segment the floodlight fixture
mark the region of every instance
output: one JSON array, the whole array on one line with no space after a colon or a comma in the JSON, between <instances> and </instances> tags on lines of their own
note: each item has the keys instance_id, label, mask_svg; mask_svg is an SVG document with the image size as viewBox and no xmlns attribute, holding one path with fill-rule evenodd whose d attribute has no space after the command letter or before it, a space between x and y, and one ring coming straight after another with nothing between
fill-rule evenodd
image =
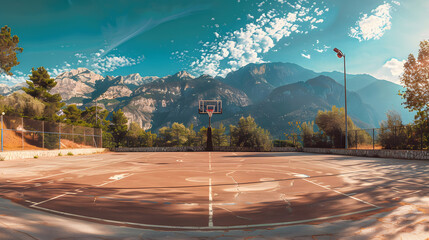
<instances>
[{"instance_id":1,"label":"floodlight fixture","mask_svg":"<svg viewBox=\"0 0 429 240\"><path fill-rule=\"evenodd\" d=\"M344 81L345 99L345 149L349 148L348 147L348 135L347 118L347 96L346 79L346 56L342 51L337 48L334 48L333 51L337 53L337 57L339 58L343 58L344 60Z\"/></svg>"}]
</instances>

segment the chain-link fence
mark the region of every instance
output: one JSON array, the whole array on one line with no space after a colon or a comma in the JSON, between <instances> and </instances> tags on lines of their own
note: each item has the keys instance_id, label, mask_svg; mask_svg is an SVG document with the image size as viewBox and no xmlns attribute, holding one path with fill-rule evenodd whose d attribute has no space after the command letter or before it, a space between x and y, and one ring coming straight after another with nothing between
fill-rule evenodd
<instances>
[{"instance_id":1,"label":"chain-link fence","mask_svg":"<svg viewBox=\"0 0 429 240\"><path fill-rule=\"evenodd\" d=\"M388 128L376 128L368 129L348 130L348 149L363 149L367 150L374 149L417 150L429 150L429 127L425 127L414 125L406 125ZM279 146L292 145L298 144L303 147L330 148L345 148L345 133L339 131L339 132L328 135L324 133L306 134L293 134L289 135L286 141L280 141L277 143Z\"/></svg>"},{"instance_id":2,"label":"chain-link fence","mask_svg":"<svg viewBox=\"0 0 429 240\"><path fill-rule=\"evenodd\" d=\"M19 117L5 116L1 116L1 151L28 150L40 150L63 149L85 148L102 147L102 134L101 129L79 126L69 125L62 123L43 121L30 119Z\"/></svg>"}]
</instances>

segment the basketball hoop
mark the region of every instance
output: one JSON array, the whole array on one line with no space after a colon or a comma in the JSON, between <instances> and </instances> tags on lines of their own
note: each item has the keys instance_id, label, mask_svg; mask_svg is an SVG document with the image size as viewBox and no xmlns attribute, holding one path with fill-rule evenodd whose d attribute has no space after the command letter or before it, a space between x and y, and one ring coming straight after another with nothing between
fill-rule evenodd
<instances>
[{"instance_id":1,"label":"basketball hoop","mask_svg":"<svg viewBox=\"0 0 429 240\"><path fill-rule=\"evenodd\" d=\"M207 109L207 113L210 119L212 117L214 109Z\"/></svg>"}]
</instances>

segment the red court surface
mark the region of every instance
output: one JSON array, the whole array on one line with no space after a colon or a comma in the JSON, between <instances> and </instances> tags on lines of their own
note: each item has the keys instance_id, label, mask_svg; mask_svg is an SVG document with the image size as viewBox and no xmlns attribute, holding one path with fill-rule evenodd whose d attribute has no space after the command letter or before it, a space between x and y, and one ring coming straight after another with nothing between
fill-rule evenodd
<instances>
[{"instance_id":1,"label":"red court surface","mask_svg":"<svg viewBox=\"0 0 429 240\"><path fill-rule=\"evenodd\" d=\"M314 224L330 223L342 220L362 220L372 215L391 211L400 206L404 197L422 198L428 195L427 183L429 179L427 162L415 161L402 165L400 160L370 159L341 156L298 153L262 153L194 152L159 153L113 153L93 155L10 161L2 162L0 196L30 208L71 218L99 223L147 229L188 231L197 229L201 231L270 228L301 224ZM423 214L429 214L423 205Z\"/></svg>"}]
</instances>

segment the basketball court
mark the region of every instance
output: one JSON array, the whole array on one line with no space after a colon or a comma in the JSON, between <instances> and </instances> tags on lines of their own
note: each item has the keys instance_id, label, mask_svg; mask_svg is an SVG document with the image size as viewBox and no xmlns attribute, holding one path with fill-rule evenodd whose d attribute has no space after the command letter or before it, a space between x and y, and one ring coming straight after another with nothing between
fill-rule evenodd
<instances>
[{"instance_id":1,"label":"basketball court","mask_svg":"<svg viewBox=\"0 0 429 240\"><path fill-rule=\"evenodd\" d=\"M7 161L1 162L0 193L2 197L31 209L91 222L155 230L198 231L262 229L304 224L314 225L345 220L362 220L373 215L391 211L400 206L403 198L408 197L422 198L428 194L427 184L429 177L426 162L382 159L372 159L353 157L299 153L195 152L157 153L111 153L94 155Z\"/></svg>"}]
</instances>

